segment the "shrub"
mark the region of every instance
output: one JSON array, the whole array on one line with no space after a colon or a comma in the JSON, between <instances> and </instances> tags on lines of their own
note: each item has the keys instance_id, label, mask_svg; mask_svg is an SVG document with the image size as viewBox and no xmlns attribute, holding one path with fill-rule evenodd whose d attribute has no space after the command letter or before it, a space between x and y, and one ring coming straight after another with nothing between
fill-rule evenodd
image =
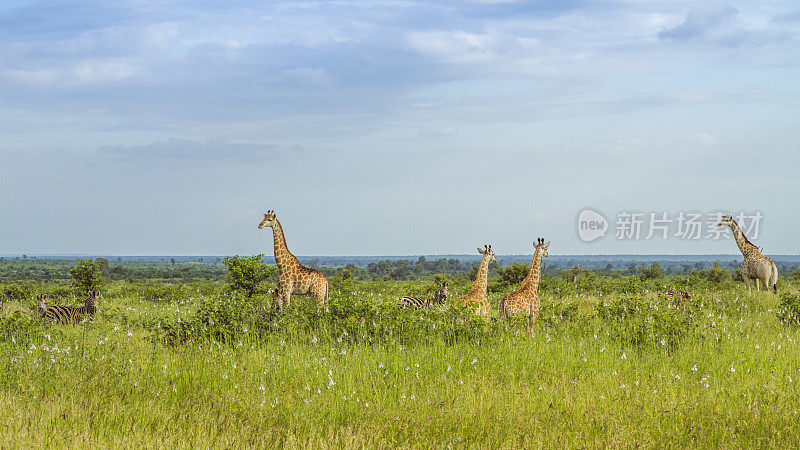
<instances>
[{"instance_id":1,"label":"shrub","mask_svg":"<svg viewBox=\"0 0 800 450\"><path fill-rule=\"evenodd\" d=\"M640 268L640 276L643 281L645 280L663 278L663 270L658 262L653 262L649 268L643 264Z\"/></svg>"},{"instance_id":2,"label":"shrub","mask_svg":"<svg viewBox=\"0 0 800 450\"><path fill-rule=\"evenodd\" d=\"M35 286L33 284L22 281L0 286L0 301L17 300L24 300L32 298L36 292Z\"/></svg>"},{"instance_id":3,"label":"shrub","mask_svg":"<svg viewBox=\"0 0 800 450\"><path fill-rule=\"evenodd\" d=\"M650 346L664 346L670 351L675 350L697 332L697 323L694 318L691 310L683 310L671 307L666 303L650 305L636 298L625 297L608 303L604 300L596 307L597 315L602 323L602 329L624 346L628 346L640 350Z\"/></svg>"},{"instance_id":4,"label":"shrub","mask_svg":"<svg viewBox=\"0 0 800 450\"><path fill-rule=\"evenodd\" d=\"M92 291L99 291L103 281L100 264L95 260L84 260L78 259L75 267L69 271L73 279L71 284L80 296Z\"/></svg>"},{"instance_id":5,"label":"shrub","mask_svg":"<svg viewBox=\"0 0 800 450\"><path fill-rule=\"evenodd\" d=\"M519 284L528 276L530 269L528 265L515 261L504 268L502 267L497 267L496 271L499 276L499 280L510 286Z\"/></svg>"},{"instance_id":6,"label":"shrub","mask_svg":"<svg viewBox=\"0 0 800 450\"><path fill-rule=\"evenodd\" d=\"M718 284L727 279L729 275L727 269L722 269L717 261L714 261L712 268L704 272L703 274L705 278L714 283Z\"/></svg>"},{"instance_id":7,"label":"shrub","mask_svg":"<svg viewBox=\"0 0 800 450\"><path fill-rule=\"evenodd\" d=\"M249 257L236 255L225 257L223 262L227 266L228 270L227 282L232 292L238 292L244 295L248 298L251 298L258 293L262 292L261 283L274 275L277 271L277 266L269 266L261 262L262 254Z\"/></svg>"},{"instance_id":8,"label":"shrub","mask_svg":"<svg viewBox=\"0 0 800 450\"><path fill-rule=\"evenodd\" d=\"M781 296L781 303L776 311L776 315L781 322L785 324L800 325L800 294L782 293Z\"/></svg>"},{"instance_id":9,"label":"shrub","mask_svg":"<svg viewBox=\"0 0 800 450\"><path fill-rule=\"evenodd\" d=\"M398 307L393 301L385 299L378 300L360 295L340 295L323 307L304 297L295 297L291 305L280 311L268 307L268 296L257 296L251 299L234 295L224 298L205 298L193 318L182 322L164 322L161 327L162 337L166 343L173 345L197 339L212 339L218 342L238 343L246 335L259 340L272 336L288 339L310 339L322 343L353 343L357 342L406 344L410 345L432 342L443 342L449 344L465 340L475 340L488 343L501 336L500 330L505 329L506 323L500 320L487 321L474 314L474 309L460 305L453 305L445 309L435 307L412 311Z\"/></svg>"}]
</instances>

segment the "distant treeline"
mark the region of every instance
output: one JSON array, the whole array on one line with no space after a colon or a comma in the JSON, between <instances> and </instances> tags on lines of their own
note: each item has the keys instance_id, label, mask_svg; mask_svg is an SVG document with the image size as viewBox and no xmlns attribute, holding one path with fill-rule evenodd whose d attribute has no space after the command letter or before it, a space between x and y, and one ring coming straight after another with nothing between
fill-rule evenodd
<instances>
[{"instance_id":1,"label":"distant treeline","mask_svg":"<svg viewBox=\"0 0 800 450\"><path fill-rule=\"evenodd\" d=\"M431 259L421 255L414 259L405 258L374 260L365 264L340 263L348 257L324 257L300 258L302 263L320 270L328 276L366 280L384 279L399 280L412 280L444 275L450 277L470 277L474 275L478 262L477 255ZM665 256L665 260L655 260L651 255L638 260L631 256L624 257L572 256L554 256L543 259L544 275L549 276L561 275L574 277L585 272L606 276L621 275L626 276L638 274L657 263L659 272L665 275L689 274L709 270L717 264L720 269L729 271L734 277L742 261L727 255L717 259L679 259L673 256ZM101 257L96 259L99 263L104 277L110 280L172 280L185 282L198 281L219 281L227 277L227 270L220 257L201 257L202 261L188 262L193 257L161 257L147 261L139 261ZM75 259L51 259L39 257L0 257L0 282L20 280L43 281L54 281L70 279L69 270L75 266ZM497 263L490 264L490 278L502 278L510 267L519 272L523 270L521 266L530 266L530 255L500 256ZM800 266L800 257L789 257L782 259L776 256L775 261L783 277L795 273ZM268 264L274 264L273 258L265 257L262 261Z\"/></svg>"}]
</instances>

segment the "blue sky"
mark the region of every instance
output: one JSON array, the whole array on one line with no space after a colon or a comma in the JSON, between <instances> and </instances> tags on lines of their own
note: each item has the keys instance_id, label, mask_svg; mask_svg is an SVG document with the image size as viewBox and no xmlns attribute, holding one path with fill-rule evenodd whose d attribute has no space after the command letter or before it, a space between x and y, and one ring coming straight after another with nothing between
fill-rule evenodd
<instances>
[{"instance_id":1,"label":"blue sky","mask_svg":"<svg viewBox=\"0 0 800 450\"><path fill-rule=\"evenodd\" d=\"M501 254L531 253L531 242L541 235L550 241L552 253L736 253L732 240L618 240L610 236L588 244L578 239L576 219L581 208L592 207L613 221L618 212L742 211L764 215L756 241L769 254L800 253L796 224L800 221L800 7L797 2L567 1L353 1L211 1L27 2L2 2L0 17L0 253L207 254L251 254L271 251L271 232L255 229L264 211L274 208L285 229L291 250L298 255L356 255L469 253L488 242Z\"/></svg>"}]
</instances>

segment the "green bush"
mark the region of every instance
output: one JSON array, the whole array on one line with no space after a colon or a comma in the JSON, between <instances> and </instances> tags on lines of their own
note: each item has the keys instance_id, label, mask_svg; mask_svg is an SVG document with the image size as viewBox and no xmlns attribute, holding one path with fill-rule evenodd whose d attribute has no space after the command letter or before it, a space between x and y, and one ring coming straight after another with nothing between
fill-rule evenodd
<instances>
[{"instance_id":1,"label":"green bush","mask_svg":"<svg viewBox=\"0 0 800 450\"><path fill-rule=\"evenodd\" d=\"M476 340L487 342L500 337L500 330L506 327L506 322L496 319L487 321L475 314L472 308L455 305L445 309L433 307L414 311L401 308L392 301L383 300L375 301L362 295L340 295L323 307L304 297L294 297L291 305L280 311L269 307L269 297L264 295L249 299L234 294L228 297L204 299L196 313L191 319L181 322L162 322L163 337L166 343L175 344L195 340L212 339L218 342L236 343L248 336L261 340L270 336L278 336L288 339L313 339L324 343L358 342L411 344L429 342L442 342L450 344L463 340Z\"/></svg>"},{"instance_id":2,"label":"green bush","mask_svg":"<svg viewBox=\"0 0 800 450\"><path fill-rule=\"evenodd\" d=\"M665 301L654 304L648 304L637 298L625 297L606 303L605 299L596 306L597 315L601 322L601 332L605 332L625 346L641 350L647 347L664 346L670 351L674 351L697 333L697 322L693 316L693 310L678 309Z\"/></svg>"},{"instance_id":3,"label":"green bush","mask_svg":"<svg viewBox=\"0 0 800 450\"><path fill-rule=\"evenodd\" d=\"M504 268L502 267L497 267L496 271L499 276L499 280L510 286L520 284L528 275L530 271L530 267L528 265L518 262L513 262Z\"/></svg>"},{"instance_id":4,"label":"green bush","mask_svg":"<svg viewBox=\"0 0 800 450\"><path fill-rule=\"evenodd\" d=\"M663 270L658 262L653 262L649 268L642 264L640 268L640 276L643 281L653 279L658 279L663 277Z\"/></svg>"},{"instance_id":5,"label":"green bush","mask_svg":"<svg viewBox=\"0 0 800 450\"><path fill-rule=\"evenodd\" d=\"M30 299L36 295L36 287L34 284L22 281L20 281L5 285L0 285L0 301L17 301Z\"/></svg>"},{"instance_id":6,"label":"green bush","mask_svg":"<svg viewBox=\"0 0 800 450\"><path fill-rule=\"evenodd\" d=\"M785 324L800 325L800 294L781 293L781 302L776 312L776 315L781 322Z\"/></svg>"},{"instance_id":7,"label":"green bush","mask_svg":"<svg viewBox=\"0 0 800 450\"><path fill-rule=\"evenodd\" d=\"M78 259L74 268L69 271L73 279L72 284L79 296L92 291L99 291L104 281L102 275L101 266L99 262L95 260L84 260Z\"/></svg>"},{"instance_id":8,"label":"green bush","mask_svg":"<svg viewBox=\"0 0 800 450\"><path fill-rule=\"evenodd\" d=\"M708 280L713 283L718 284L730 277L727 269L722 269L717 261L714 261L712 268L706 271L704 271L703 276Z\"/></svg>"},{"instance_id":9,"label":"green bush","mask_svg":"<svg viewBox=\"0 0 800 450\"><path fill-rule=\"evenodd\" d=\"M271 277L277 273L277 266L269 266L261 262L262 254L249 257L239 255L224 257L224 263L228 269L228 273L227 282L232 292L238 292L250 298L264 291L261 285L263 281Z\"/></svg>"}]
</instances>

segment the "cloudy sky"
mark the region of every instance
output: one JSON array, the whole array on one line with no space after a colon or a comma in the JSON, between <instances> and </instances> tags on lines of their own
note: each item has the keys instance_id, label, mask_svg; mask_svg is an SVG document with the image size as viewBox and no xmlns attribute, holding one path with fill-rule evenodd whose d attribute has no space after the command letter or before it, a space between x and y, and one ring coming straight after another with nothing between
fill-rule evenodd
<instances>
[{"instance_id":1,"label":"cloudy sky","mask_svg":"<svg viewBox=\"0 0 800 450\"><path fill-rule=\"evenodd\" d=\"M721 211L762 215L757 242L769 254L799 253L800 141L800 7L796 0L771 2L595 1L567 0L521 1L146 1L82 2L5 0L0 7L0 253L187 254L251 254L271 251L271 231L255 229L265 210L275 209L283 225L292 251L300 255L386 255L471 253L488 242L501 254L531 253L531 242L540 235L552 241L551 253L736 253L731 239L682 239L672 227L668 239L646 238L650 211L675 220L682 211L706 215ZM588 244L578 238L576 217L587 206L605 215L611 228L606 236ZM622 212L644 212L641 239L616 239L614 227Z\"/></svg>"}]
</instances>

